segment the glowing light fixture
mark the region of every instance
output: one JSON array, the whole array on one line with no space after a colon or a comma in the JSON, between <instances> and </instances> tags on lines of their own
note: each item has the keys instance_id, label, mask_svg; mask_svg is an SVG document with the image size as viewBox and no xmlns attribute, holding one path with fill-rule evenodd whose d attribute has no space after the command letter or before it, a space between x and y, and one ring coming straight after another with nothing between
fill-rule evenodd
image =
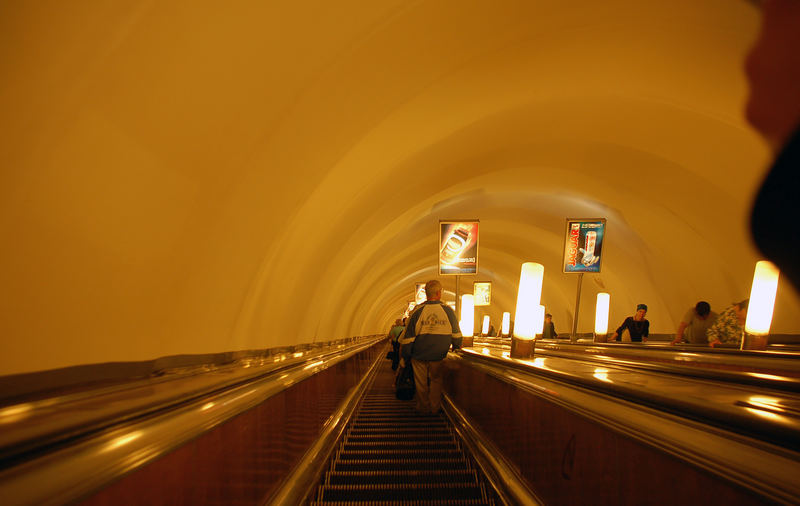
<instances>
[{"instance_id":1,"label":"glowing light fixture","mask_svg":"<svg viewBox=\"0 0 800 506\"><path fill-rule=\"evenodd\" d=\"M524 340L531 340L535 338L536 330L536 324L537 308L540 302L544 268L541 264L530 262L526 262L522 264L515 316L515 321L514 336Z\"/></svg>"},{"instance_id":2,"label":"glowing light fixture","mask_svg":"<svg viewBox=\"0 0 800 506\"><path fill-rule=\"evenodd\" d=\"M460 327L462 336L473 336L474 332L474 300L472 294L463 294L461 301L461 314Z\"/></svg>"},{"instance_id":3,"label":"glowing light fixture","mask_svg":"<svg viewBox=\"0 0 800 506\"><path fill-rule=\"evenodd\" d=\"M544 305L539 305L534 309L534 314L533 327L535 335L541 335L543 332L545 309Z\"/></svg>"},{"instance_id":4,"label":"glowing light fixture","mask_svg":"<svg viewBox=\"0 0 800 506\"><path fill-rule=\"evenodd\" d=\"M489 331L490 321L490 316L488 315L484 315L482 326L482 333L483 335L487 335Z\"/></svg>"},{"instance_id":5,"label":"glowing light fixture","mask_svg":"<svg viewBox=\"0 0 800 506\"><path fill-rule=\"evenodd\" d=\"M504 312L502 316L502 323L501 332L502 334L507 336L509 334L510 326L510 312Z\"/></svg>"},{"instance_id":6,"label":"glowing light fixture","mask_svg":"<svg viewBox=\"0 0 800 506\"><path fill-rule=\"evenodd\" d=\"M608 332L608 322L610 302L610 294L603 292L597 293L596 306L595 325L594 330L596 335L606 335Z\"/></svg>"},{"instance_id":7,"label":"glowing light fixture","mask_svg":"<svg viewBox=\"0 0 800 506\"><path fill-rule=\"evenodd\" d=\"M766 336L770 329L774 306L779 275L779 271L773 263L768 261L760 261L756 263L745 325L745 332L752 335L761 336Z\"/></svg>"}]
</instances>

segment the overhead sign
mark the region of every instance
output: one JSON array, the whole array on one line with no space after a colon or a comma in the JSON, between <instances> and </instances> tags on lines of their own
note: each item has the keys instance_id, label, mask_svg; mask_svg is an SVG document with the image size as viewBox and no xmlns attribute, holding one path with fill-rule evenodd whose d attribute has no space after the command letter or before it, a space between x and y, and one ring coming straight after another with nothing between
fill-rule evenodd
<instances>
[{"instance_id":1,"label":"overhead sign","mask_svg":"<svg viewBox=\"0 0 800 506\"><path fill-rule=\"evenodd\" d=\"M606 218L597 218L593 219L567 219L564 249L563 273L599 273L601 269L601 261L606 223Z\"/></svg>"},{"instance_id":2,"label":"overhead sign","mask_svg":"<svg viewBox=\"0 0 800 506\"><path fill-rule=\"evenodd\" d=\"M439 226L439 275L445 275L476 274L478 262L478 238L479 220L468 220L466 221L440 221Z\"/></svg>"},{"instance_id":3,"label":"overhead sign","mask_svg":"<svg viewBox=\"0 0 800 506\"><path fill-rule=\"evenodd\" d=\"M491 304L491 282L473 282L473 292L474 306L487 306Z\"/></svg>"},{"instance_id":4,"label":"overhead sign","mask_svg":"<svg viewBox=\"0 0 800 506\"><path fill-rule=\"evenodd\" d=\"M416 305L424 303L427 299L427 295L425 289L425 283L415 283L415 301Z\"/></svg>"}]
</instances>

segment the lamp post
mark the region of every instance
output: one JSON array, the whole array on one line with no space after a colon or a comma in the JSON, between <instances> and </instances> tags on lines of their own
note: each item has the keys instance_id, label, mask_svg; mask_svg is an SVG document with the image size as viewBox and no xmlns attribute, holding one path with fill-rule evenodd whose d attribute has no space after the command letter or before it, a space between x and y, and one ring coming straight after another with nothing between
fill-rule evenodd
<instances>
[{"instance_id":1,"label":"lamp post","mask_svg":"<svg viewBox=\"0 0 800 506\"><path fill-rule=\"evenodd\" d=\"M508 336L509 336L510 328L510 312L503 312L502 319L501 331L501 335Z\"/></svg>"},{"instance_id":2,"label":"lamp post","mask_svg":"<svg viewBox=\"0 0 800 506\"><path fill-rule=\"evenodd\" d=\"M607 342L608 336L608 322L610 302L610 294L603 292L597 293L594 335L594 342Z\"/></svg>"},{"instance_id":3,"label":"lamp post","mask_svg":"<svg viewBox=\"0 0 800 506\"><path fill-rule=\"evenodd\" d=\"M542 331L544 310L540 303L544 268L540 263L526 262L522 264L515 316L515 324L511 346L511 357L516 358L528 358L532 356L537 330L537 322L541 307L541 320L538 324L538 332Z\"/></svg>"},{"instance_id":4,"label":"lamp post","mask_svg":"<svg viewBox=\"0 0 800 506\"><path fill-rule=\"evenodd\" d=\"M461 299L461 314L460 327L463 338L462 343L462 347L473 346L474 342L473 336L474 334L474 300L472 294L464 294Z\"/></svg>"},{"instance_id":5,"label":"lamp post","mask_svg":"<svg viewBox=\"0 0 800 506\"><path fill-rule=\"evenodd\" d=\"M756 263L748 306L748 310L741 342L740 349L745 350L762 350L766 349L773 312L779 275L779 271L773 263L768 261L760 261Z\"/></svg>"}]
</instances>

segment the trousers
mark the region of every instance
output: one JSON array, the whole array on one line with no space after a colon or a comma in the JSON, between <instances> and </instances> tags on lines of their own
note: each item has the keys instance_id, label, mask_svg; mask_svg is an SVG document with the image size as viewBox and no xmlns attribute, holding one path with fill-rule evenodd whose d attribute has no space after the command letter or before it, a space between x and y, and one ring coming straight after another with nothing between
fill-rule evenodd
<instances>
[{"instance_id":1,"label":"trousers","mask_svg":"<svg viewBox=\"0 0 800 506\"><path fill-rule=\"evenodd\" d=\"M441 397L444 365L442 361L435 361L427 362L414 359L412 363L416 388L415 398L416 408L419 412L426 413L437 413L441 407Z\"/></svg>"}]
</instances>

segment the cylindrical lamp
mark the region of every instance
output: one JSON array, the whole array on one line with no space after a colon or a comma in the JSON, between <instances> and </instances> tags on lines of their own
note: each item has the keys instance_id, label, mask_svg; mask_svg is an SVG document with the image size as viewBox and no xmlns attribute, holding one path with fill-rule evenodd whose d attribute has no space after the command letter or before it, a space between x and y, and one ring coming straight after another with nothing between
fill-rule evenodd
<instances>
[{"instance_id":1,"label":"cylindrical lamp","mask_svg":"<svg viewBox=\"0 0 800 506\"><path fill-rule=\"evenodd\" d=\"M773 263L768 261L760 261L756 263L748 306L748 310L745 325L745 337L742 344L742 349L765 349L772 319L779 275L779 271Z\"/></svg>"},{"instance_id":2,"label":"cylindrical lamp","mask_svg":"<svg viewBox=\"0 0 800 506\"><path fill-rule=\"evenodd\" d=\"M597 293L594 335L595 342L607 342L608 328L608 322L610 303L610 294L603 292Z\"/></svg>"},{"instance_id":3,"label":"cylindrical lamp","mask_svg":"<svg viewBox=\"0 0 800 506\"><path fill-rule=\"evenodd\" d=\"M474 299L472 294L463 294L461 300L461 314L460 327L463 338L462 342L462 346L473 346L474 322Z\"/></svg>"},{"instance_id":4,"label":"cylindrical lamp","mask_svg":"<svg viewBox=\"0 0 800 506\"><path fill-rule=\"evenodd\" d=\"M527 262L522 265L516 306L514 336L523 339L535 339L535 315L540 302L544 267L540 264L531 262Z\"/></svg>"},{"instance_id":5,"label":"cylindrical lamp","mask_svg":"<svg viewBox=\"0 0 800 506\"><path fill-rule=\"evenodd\" d=\"M488 335L489 331L490 321L490 316L488 315L484 315L483 319L482 328L482 334L484 335Z\"/></svg>"},{"instance_id":6,"label":"cylindrical lamp","mask_svg":"<svg viewBox=\"0 0 800 506\"><path fill-rule=\"evenodd\" d=\"M510 327L510 312L503 312L502 318L502 322L501 331L502 335L508 336L509 335Z\"/></svg>"},{"instance_id":7,"label":"cylindrical lamp","mask_svg":"<svg viewBox=\"0 0 800 506\"><path fill-rule=\"evenodd\" d=\"M543 324L543 308L540 322L538 322L544 267L540 264L531 262L524 262L521 269L515 317L515 322L511 345L511 356L515 358L530 358L533 353L534 341L537 331L541 332Z\"/></svg>"},{"instance_id":8,"label":"cylindrical lamp","mask_svg":"<svg viewBox=\"0 0 800 506\"><path fill-rule=\"evenodd\" d=\"M534 311L534 335L541 336L543 332L544 323L545 307L542 305L538 305Z\"/></svg>"}]
</instances>

